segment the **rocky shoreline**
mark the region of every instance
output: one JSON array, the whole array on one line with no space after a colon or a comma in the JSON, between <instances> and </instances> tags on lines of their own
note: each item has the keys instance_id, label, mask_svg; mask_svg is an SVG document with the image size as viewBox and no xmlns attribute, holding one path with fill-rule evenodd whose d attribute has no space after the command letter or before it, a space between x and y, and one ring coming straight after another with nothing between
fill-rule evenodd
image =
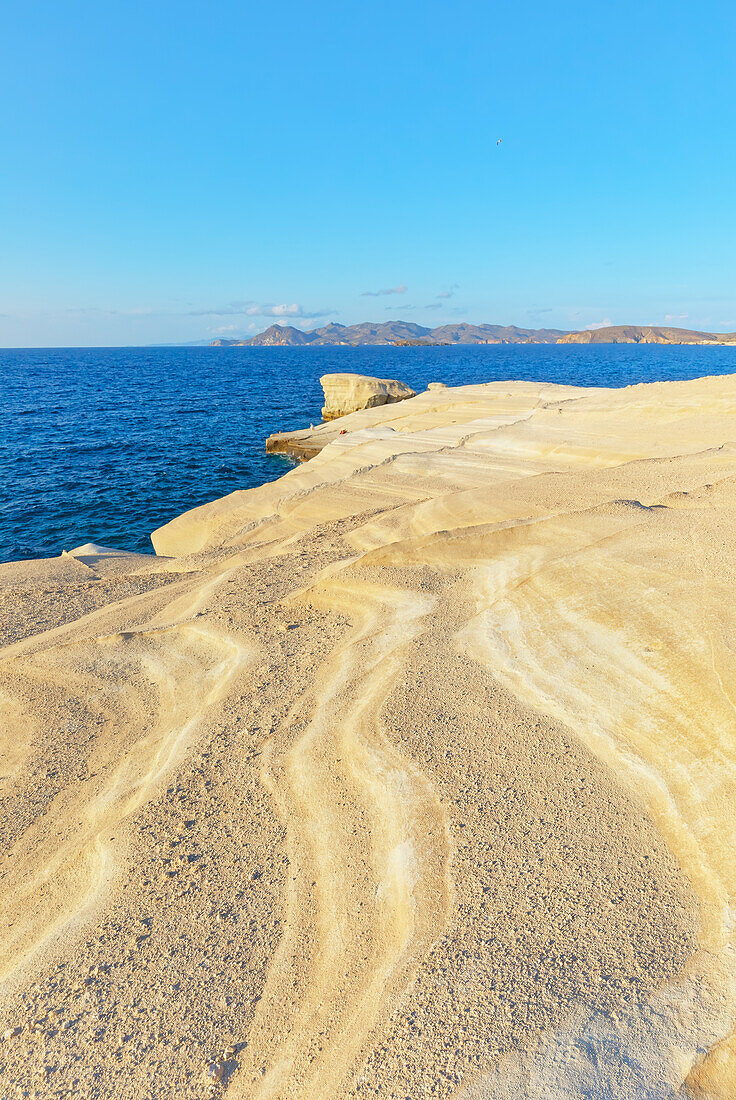
<instances>
[{"instance_id":1,"label":"rocky shoreline","mask_svg":"<svg viewBox=\"0 0 736 1100\"><path fill-rule=\"evenodd\" d=\"M727 1100L736 1092L736 939L729 913L736 886L732 808L736 787L734 548L736 513L736 376L608 390L518 382L432 389L401 401L363 408L290 437L310 458L278 480L195 508L152 533L156 558L82 546L66 557L0 567L0 685L5 715L0 737L0 1035L0 1073L9 1095L172 1100L188 1097L324 1100L433 1096L450 1100L590 1096L627 1100L638 1095Z\"/></svg>"}]
</instances>

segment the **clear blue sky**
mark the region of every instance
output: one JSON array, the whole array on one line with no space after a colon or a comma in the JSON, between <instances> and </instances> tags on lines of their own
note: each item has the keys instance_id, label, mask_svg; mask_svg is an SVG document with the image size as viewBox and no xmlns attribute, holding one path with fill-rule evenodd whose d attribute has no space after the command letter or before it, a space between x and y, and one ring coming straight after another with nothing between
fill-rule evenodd
<instances>
[{"instance_id":1,"label":"clear blue sky","mask_svg":"<svg viewBox=\"0 0 736 1100\"><path fill-rule=\"evenodd\" d=\"M181 341L259 331L276 317L299 325L401 318L431 325L460 320L571 328L604 322L661 323L736 330L736 16L733 2L466 2L239 2L31 0L5 6L0 47L0 345L117 344Z\"/></svg>"}]
</instances>

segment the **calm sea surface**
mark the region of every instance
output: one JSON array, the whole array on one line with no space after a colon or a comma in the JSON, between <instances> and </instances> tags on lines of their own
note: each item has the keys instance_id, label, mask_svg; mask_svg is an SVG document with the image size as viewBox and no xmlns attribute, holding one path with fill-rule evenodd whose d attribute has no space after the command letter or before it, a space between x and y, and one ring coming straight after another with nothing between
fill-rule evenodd
<instances>
[{"instance_id":1,"label":"calm sea surface","mask_svg":"<svg viewBox=\"0 0 736 1100\"><path fill-rule=\"evenodd\" d=\"M287 460L265 454L264 443L271 431L297 429L319 420L322 396L318 378L326 372L348 371L401 379L420 391L432 380L455 385L516 378L580 385L622 386L633 383L736 372L736 347L522 345L421 348L165 348L0 350L0 561L55 555L88 541L150 553L150 532L187 509L231 492L277 478L290 466Z\"/></svg>"}]
</instances>

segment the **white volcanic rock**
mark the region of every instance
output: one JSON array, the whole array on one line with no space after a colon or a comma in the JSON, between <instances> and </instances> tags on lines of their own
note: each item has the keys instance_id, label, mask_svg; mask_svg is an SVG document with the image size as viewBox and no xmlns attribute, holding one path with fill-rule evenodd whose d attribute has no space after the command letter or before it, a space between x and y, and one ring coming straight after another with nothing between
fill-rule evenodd
<instances>
[{"instance_id":1,"label":"white volcanic rock","mask_svg":"<svg viewBox=\"0 0 736 1100\"><path fill-rule=\"evenodd\" d=\"M154 547L170 559L107 556L89 545L60 560L0 565L0 857L0 1036L3 1096L62 1094L105 1100L147 1097L176 1100L195 1094L204 1066L215 1094L234 1100L379 1100L390 1095L455 1100L666 1100L734 1100L736 1091L736 384L736 375L602 390L508 381L428 391L406 402L365 409L291 437L309 459L277 480L199 507L153 533Z\"/></svg>"},{"instance_id":2,"label":"white volcanic rock","mask_svg":"<svg viewBox=\"0 0 736 1100\"><path fill-rule=\"evenodd\" d=\"M380 379L352 373L335 373L322 376L320 380L325 396L325 404L322 410L323 420L331 420L358 411L404 400L416 396L415 391L400 381L389 379Z\"/></svg>"}]
</instances>

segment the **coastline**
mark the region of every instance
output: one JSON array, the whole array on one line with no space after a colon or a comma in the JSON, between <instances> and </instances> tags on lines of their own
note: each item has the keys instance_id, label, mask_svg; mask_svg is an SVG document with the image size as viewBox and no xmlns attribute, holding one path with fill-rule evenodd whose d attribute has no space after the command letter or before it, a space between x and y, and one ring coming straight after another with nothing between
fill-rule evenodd
<instances>
[{"instance_id":1,"label":"coastline","mask_svg":"<svg viewBox=\"0 0 736 1100\"><path fill-rule=\"evenodd\" d=\"M48 557L88 540L150 553L150 532L188 509L246 487L254 487L280 476L288 465L264 451L263 441L271 433L318 423L322 403L318 379L324 373L345 370L403 378L418 392L437 379L460 386L501 378L530 378L563 384L612 386L733 372L733 352L730 348L524 345L422 349L380 348L245 349L241 352L215 348L141 349L0 353L0 372L8 400L6 431L0 444L0 479L6 486L7 506L0 514L0 561ZM67 432L69 424L86 426L86 431Z\"/></svg>"},{"instance_id":2,"label":"coastline","mask_svg":"<svg viewBox=\"0 0 736 1100\"><path fill-rule=\"evenodd\" d=\"M5 742L4 982L0 1002L5 1029L24 1029L3 1048L9 1079L21 1085L50 1057L88 1093L140 1097L153 1059L163 1099L204 1082L234 1097L300 1096L324 1100L383 1095L390 1089L449 1097L568 1096L586 1088L630 1100L631 1073L640 1087L727 1100L736 1086L734 936L727 914L736 886L731 806L736 785L732 522L736 508L736 375L606 390L515 381L430 390L406 401L357 412L278 441L313 457L275 482L234 493L182 515L153 533L156 559L91 554L0 568L9 592L24 588L24 622L37 627L2 650L2 689L11 714ZM107 1063L93 1037L101 1026L118 1057ZM76 593L95 582L94 607Z\"/></svg>"}]
</instances>

